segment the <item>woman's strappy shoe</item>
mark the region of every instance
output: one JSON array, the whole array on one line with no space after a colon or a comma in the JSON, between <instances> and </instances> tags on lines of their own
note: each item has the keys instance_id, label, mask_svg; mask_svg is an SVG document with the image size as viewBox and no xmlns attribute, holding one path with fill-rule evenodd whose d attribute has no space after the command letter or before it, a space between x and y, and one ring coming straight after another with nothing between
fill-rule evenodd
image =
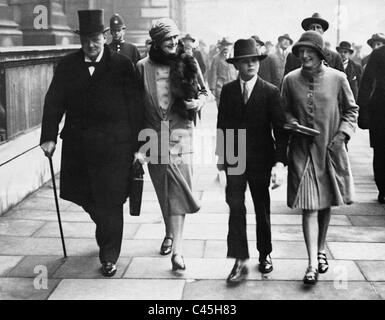
<instances>
[{"instance_id":1,"label":"woman's strappy shoe","mask_svg":"<svg viewBox=\"0 0 385 320\"><path fill-rule=\"evenodd\" d=\"M327 259L326 254L322 252L318 252L318 269L320 274L326 273L329 267L329 265Z\"/></svg>"},{"instance_id":2,"label":"woman's strappy shoe","mask_svg":"<svg viewBox=\"0 0 385 320\"><path fill-rule=\"evenodd\" d=\"M182 255L178 254L173 254L171 259L172 265L172 269L173 271L180 270L185 270L186 268L184 261L184 259Z\"/></svg>"},{"instance_id":3,"label":"woman's strappy shoe","mask_svg":"<svg viewBox=\"0 0 385 320\"><path fill-rule=\"evenodd\" d=\"M306 271L305 275L303 279L304 284L309 284L313 285L317 283L318 279L318 269L311 266L309 266Z\"/></svg>"},{"instance_id":4,"label":"woman's strappy shoe","mask_svg":"<svg viewBox=\"0 0 385 320\"><path fill-rule=\"evenodd\" d=\"M160 254L163 255L167 255L171 253L172 249L173 242L173 238L169 237L165 237L162 243L160 250ZM169 241L170 244L166 243Z\"/></svg>"}]
</instances>

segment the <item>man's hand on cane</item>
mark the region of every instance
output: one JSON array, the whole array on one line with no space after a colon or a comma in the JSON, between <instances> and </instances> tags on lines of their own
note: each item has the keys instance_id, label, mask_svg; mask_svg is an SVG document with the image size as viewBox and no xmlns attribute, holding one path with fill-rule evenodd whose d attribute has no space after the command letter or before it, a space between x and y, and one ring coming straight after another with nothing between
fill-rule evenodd
<instances>
[{"instance_id":1,"label":"man's hand on cane","mask_svg":"<svg viewBox=\"0 0 385 320\"><path fill-rule=\"evenodd\" d=\"M52 157L56 147L56 143L52 141L49 141L42 143L40 147L44 152L45 156L50 157Z\"/></svg>"}]
</instances>

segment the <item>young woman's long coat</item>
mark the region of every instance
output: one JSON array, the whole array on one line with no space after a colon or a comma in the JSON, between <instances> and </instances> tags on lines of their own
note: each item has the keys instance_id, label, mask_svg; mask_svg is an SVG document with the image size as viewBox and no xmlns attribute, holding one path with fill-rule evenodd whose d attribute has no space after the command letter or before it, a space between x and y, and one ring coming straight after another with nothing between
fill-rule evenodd
<instances>
[{"instance_id":1,"label":"young woman's long coat","mask_svg":"<svg viewBox=\"0 0 385 320\"><path fill-rule=\"evenodd\" d=\"M316 76L310 76L301 69L294 70L283 79L282 94L289 122L296 120L302 125L318 130L320 134L312 138L297 134L293 134L289 143L288 166L288 207L293 207L297 199L302 180L309 161L313 161L317 185L320 209L351 202L353 195L353 181L347 151L345 144L338 145L331 142L339 130L350 136L354 133L358 114L358 107L355 101L345 74L337 70L322 65Z\"/></svg>"}]
</instances>

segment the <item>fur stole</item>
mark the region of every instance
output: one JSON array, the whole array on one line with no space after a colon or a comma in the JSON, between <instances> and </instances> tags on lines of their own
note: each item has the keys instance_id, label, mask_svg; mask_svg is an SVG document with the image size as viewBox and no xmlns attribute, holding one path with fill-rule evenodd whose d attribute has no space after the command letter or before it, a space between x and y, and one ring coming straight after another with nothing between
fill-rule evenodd
<instances>
[{"instance_id":1,"label":"fur stole","mask_svg":"<svg viewBox=\"0 0 385 320\"><path fill-rule=\"evenodd\" d=\"M192 110L187 110L184 103L184 100L197 99L199 91L198 72L197 64L195 58L185 53L182 45L180 43L177 54L166 56L162 50L151 47L149 54L151 59L152 60L157 63L168 65L170 66L170 90L175 100L171 110L176 113L181 117L185 119L194 120L196 116L196 111Z\"/></svg>"}]
</instances>

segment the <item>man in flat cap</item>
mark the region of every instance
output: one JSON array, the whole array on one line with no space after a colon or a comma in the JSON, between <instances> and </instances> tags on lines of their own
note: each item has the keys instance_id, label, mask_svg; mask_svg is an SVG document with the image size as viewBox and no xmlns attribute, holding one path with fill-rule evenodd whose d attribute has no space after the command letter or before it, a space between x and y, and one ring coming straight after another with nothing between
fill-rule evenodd
<instances>
[{"instance_id":1,"label":"man in flat cap","mask_svg":"<svg viewBox=\"0 0 385 320\"><path fill-rule=\"evenodd\" d=\"M259 252L259 272L268 273L274 269L270 255L272 251L270 215L270 197L269 192L270 178L277 185L282 182L284 164L286 160L286 153L287 137L282 129L285 119L278 88L258 76L259 63L267 56L260 53L254 39L238 39L234 46L234 57L226 60L228 64L233 64L239 72L239 78L224 85L221 93L218 111L217 127L218 131L223 133L224 140L221 144L220 134L218 135L216 152L218 156L218 169L225 171L227 183L226 190L226 201L230 209L229 226L227 241L227 257L236 259L234 265L227 279L228 285L237 285L243 281L247 273L247 262L249 255L246 227L246 218L245 195L247 184L249 187L254 205L257 223L257 238L256 245ZM238 155L240 163L234 163L230 157L235 151ZM233 139L227 139L228 133L233 133ZM242 141L247 145L242 153ZM244 170L233 170L237 167ZM242 132L247 134L242 138Z\"/></svg>"},{"instance_id":2,"label":"man in flat cap","mask_svg":"<svg viewBox=\"0 0 385 320\"><path fill-rule=\"evenodd\" d=\"M114 275L117 269L116 264L120 253L123 233L123 203L127 200L129 188L128 181L135 152L137 148L138 134L142 127L144 114L135 70L130 60L124 56L111 51L106 44L106 30L103 24L103 10L82 10L78 12L80 28L76 32L80 35L81 49L65 57L58 63L50 86L45 98L40 145L47 157L51 157L55 150L60 122L65 113L65 123L60 135L63 141L62 146L60 185L60 197L82 207L96 224L96 240L100 249L99 256L102 267L102 274L109 277Z\"/></svg>"},{"instance_id":3,"label":"man in flat cap","mask_svg":"<svg viewBox=\"0 0 385 320\"><path fill-rule=\"evenodd\" d=\"M135 45L125 41L124 37L125 35L125 31L126 27L122 18L119 14L114 14L110 19L110 32L112 36L112 41L109 45L109 48L114 51L124 55L128 57L136 67L137 60L138 61L141 59L139 51Z\"/></svg>"},{"instance_id":4,"label":"man in flat cap","mask_svg":"<svg viewBox=\"0 0 385 320\"><path fill-rule=\"evenodd\" d=\"M312 16L304 19L301 24L302 28L306 31L311 30L315 31L322 35L327 31L329 27L329 23L324 19L323 19L319 13L314 13ZM338 53L331 50L324 46L325 61L328 66L344 72L343 64L341 58ZM285 67L284 75L292 71L301 67L301 63L300 59L296 57L292 52L287 57Z\"/></svg>"}]
</instances>

